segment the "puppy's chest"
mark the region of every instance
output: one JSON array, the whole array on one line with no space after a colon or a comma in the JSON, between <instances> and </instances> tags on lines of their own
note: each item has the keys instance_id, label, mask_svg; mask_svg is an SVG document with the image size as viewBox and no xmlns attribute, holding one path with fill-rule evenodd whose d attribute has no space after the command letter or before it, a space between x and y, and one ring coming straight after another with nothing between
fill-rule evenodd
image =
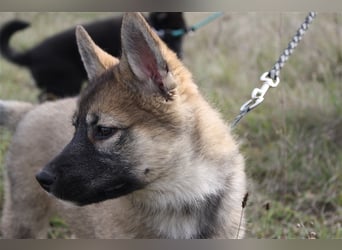
<instances>
[{"instance_id":1,"label":"puppy's chest","mask_svg":"<svg viewBox=\"0 0 342 250\"><path fill-rule=\"evenodd\" d=\"M193 215L189 215L185 216L181 214L158 214L160 215L155 215L145 219L143 224L144 226L140 232L138 232L138 238L141 238L140 236L144 236L142 238L157 238L180 239L184 239L197 238L198 234L199 224L199 220Z\"/></svg>"},{"instance_id":2,"label":"puppy's chest","mask_svg":"<svg viewBox=\"0 0 342 250\"><path fill-rule=\"evenodd\" d=\"M222 208L222 193L218 192L217 194L212 194L190 202L179 202L172 205L171 204L160 206L145 210L136 210L135 216L130 217L135 217L136 221L131 224L139 225L136 232L137 238L163 238L180 239L203 238L212 238L217 236L222 229L224 222L222 216L220 216Z\"/></svg>"}]
</instances>

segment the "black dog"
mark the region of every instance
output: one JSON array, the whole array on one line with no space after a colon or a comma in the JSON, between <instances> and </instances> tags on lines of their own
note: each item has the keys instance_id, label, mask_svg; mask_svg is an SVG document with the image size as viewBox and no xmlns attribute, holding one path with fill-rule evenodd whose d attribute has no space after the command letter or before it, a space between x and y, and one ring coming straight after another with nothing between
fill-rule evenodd
<instances>
[{"instance_id":1,"label":"black dog","mask_svg":"<svg viewBox=\"0 0 342 250\"><path fill-rule=\"evenodd\" d=\"M17 20L13 20L4 25L0 31L0 50L3 57L12 62L21 66L27 67L30 71L37 85L42 91L38 100L43 101L77 95L80 91L83 83L87 78L77 47L74 28L65 31L55 35L47 39L28 51L21 53L17 52L10 48L9 41L12 35L17 31L24 29L29 26L29 23ZM120 32L121 28L122 17L118 17L98 21L83 25L95 42L100 47L113 56L119 57L121 52ZM186 25L182 12L155 12L149 14L147 20L153 28L163 34L161 37L172 50L176 52L180 58L182 55L182 36L174 36L168 31L173 30L182 29L186 30Z\"/></svg>"}]
</instances>

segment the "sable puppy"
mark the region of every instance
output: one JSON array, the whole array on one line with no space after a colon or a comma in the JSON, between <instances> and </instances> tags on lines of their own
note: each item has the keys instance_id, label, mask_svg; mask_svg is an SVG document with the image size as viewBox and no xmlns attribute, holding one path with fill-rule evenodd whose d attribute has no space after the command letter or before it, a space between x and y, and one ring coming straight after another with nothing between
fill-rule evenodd
<instances>
[{"instance_id":1,"label":"sable puppy","mask_svg":"<svg viewBox=\"0 0 342 250\"><path fill-rule=\"evenodd\" d=\"M78 99L68 99L39 105L27 113L18 125L6 162L5 175L5 199L2 229L4 238L32 238L45 236L50 216L56 213L65 220L77 237L84 238L169 238L180 239L203 238L235 238L238 232L243 200L246 190L244 162L237 145L219 114L204 100L193 81L190 73L176 56L149 27L142 15L135 13L124 14L122 29L122 55L119 61L98 47L82 27L76 28L77 42L90 82ZM2 110L14 112L14 106L2 101ZM243 219L239 236L244 236Z\"/></svg>"}]
</instances>

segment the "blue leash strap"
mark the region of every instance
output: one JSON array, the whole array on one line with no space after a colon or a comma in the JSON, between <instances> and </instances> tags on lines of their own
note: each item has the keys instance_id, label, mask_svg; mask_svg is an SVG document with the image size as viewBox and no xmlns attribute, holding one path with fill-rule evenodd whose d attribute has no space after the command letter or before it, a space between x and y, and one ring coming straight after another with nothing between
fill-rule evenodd
<instances>
[{"instance_id":1,"label":"blue leash strap","mask_svg":"<svg viewBox=\"0 0 342 250\"><path fill-rule=\"evenodd\" d=\"M216 12L214 13L205 19L190 27L185 30L186 29L182 29L172 30L170 33L171 35L177 37L177 36L181 36L190 32L194 32L195 31L201 27L205 26L206 25L224 14L223 12Z\"/></svg>"},{"instance_id":2,"label":"blue leash strap","mask_svg":"<svg viewBox=\"0 0 342 250\"><path fill-rule=\"evenodd\" d=\"M204 26L211 22L217 18L223 15L225 13L221 12L216 12L214 13L207 18L196 24L192 26L187 30L190 31L195 31L199 28Z\"/></svg>"}]
</instances>

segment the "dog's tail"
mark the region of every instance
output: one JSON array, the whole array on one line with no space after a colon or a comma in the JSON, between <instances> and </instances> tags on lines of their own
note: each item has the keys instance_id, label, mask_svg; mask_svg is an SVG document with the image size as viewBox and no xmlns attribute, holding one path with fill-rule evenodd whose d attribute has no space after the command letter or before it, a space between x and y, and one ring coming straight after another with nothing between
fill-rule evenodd
<instances>
[{"instance_id":1,"label":"dog's tail","mask_svg":"<svg viewBox=\"0 0 342 250\"><path fill-rule=\"evenodd\" d=\"M0 51L2 56L13 63L17 64L21 66L26 66L30 64L30 59L28 53L22 52L24 53L19 53L14 50L9 46L9 42L12 35L16 32L23 29L27 28L30 24L26 22L18 20L8 21L1 29L0 32Z\"/></svg>"},{"instance_id":2,"label":"dog's tail","mask_svg":"<svg viewBox=\"0 0 342 250\"><path fill-rule=\"evenodd\" d=\"M28 112L33 109L34 105L30 103L26 102L16 101L8 101L0 100L0 126L2 126L14 131L16 127L19 122L24 116Z\"/></svg>"}]
</instances>

